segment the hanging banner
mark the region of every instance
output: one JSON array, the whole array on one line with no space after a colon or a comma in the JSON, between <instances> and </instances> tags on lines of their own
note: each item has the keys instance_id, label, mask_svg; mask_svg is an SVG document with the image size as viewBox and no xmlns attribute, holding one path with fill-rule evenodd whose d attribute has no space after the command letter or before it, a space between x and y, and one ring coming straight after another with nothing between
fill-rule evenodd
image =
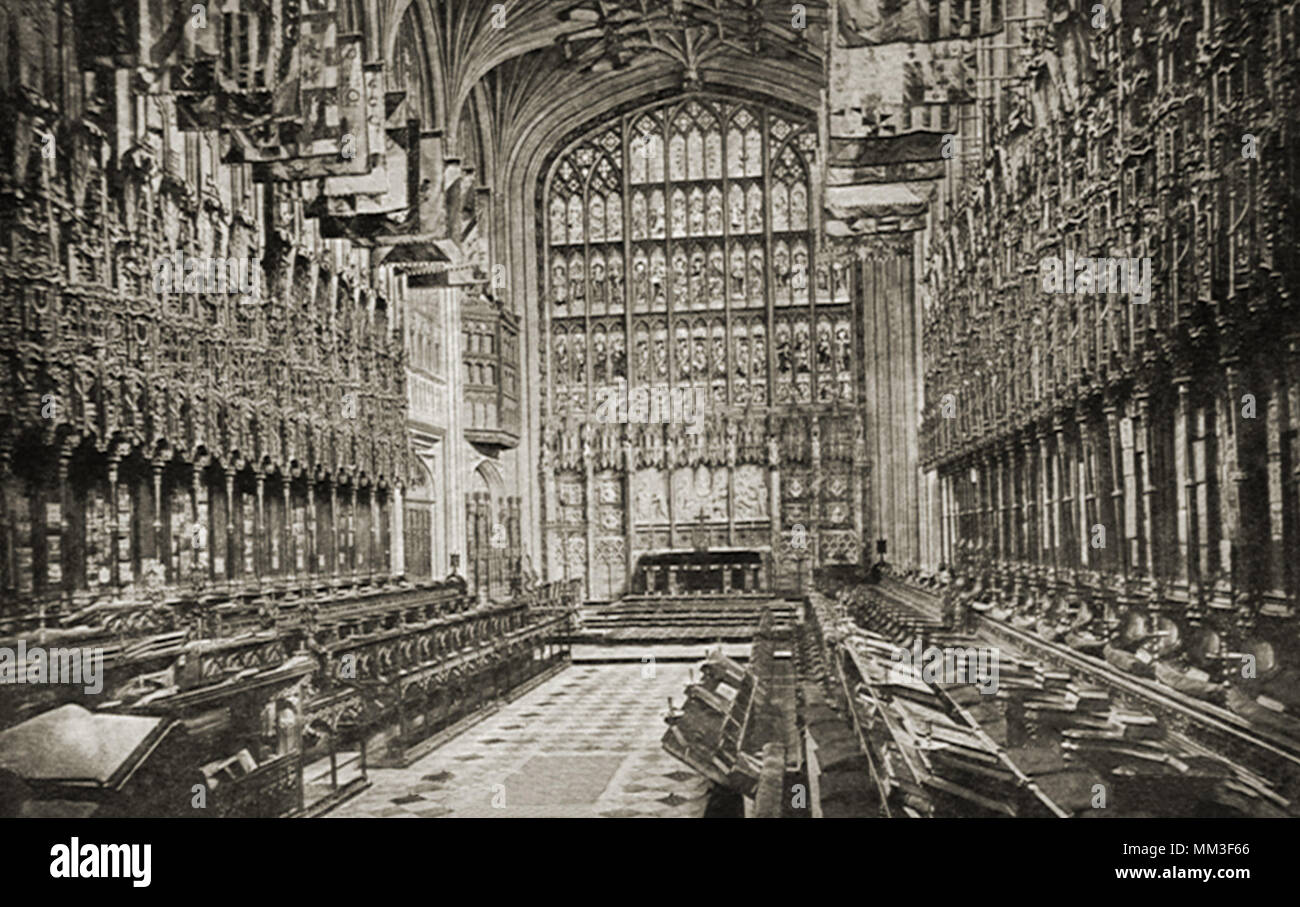
<instances>
[{"instance_id":1,"label":"hanging banner","mask_svg":"<svg viewBox=\"0 0 1300 907\"><path fill-rule=\"evenodd\" d=\"M443 181L442 137L440 131L422 132L418 120L410 120L405 128L388 130L385 167L389 176L389 190L380 196L320 197L313 204L310 214L320 214L322 235L334 237L343 236L380 242L418 235L445 235L446 217L442 193L433 189Z\"/></svg>"},{"instance_id":2,"label":"hanging banner","mask_svg":"<svg viewBox=\"0 0 1300 907\"><path fill-rule=\"evenodd\" d=\"M283 20L285 32L292 32L292 40L283 44L278 54L274 80L270 85L270 111L266 120L228 131L224 161L228 163L282 162L298 156L312 154L311 150L301 146L305 134L320 130L320 119L337 120L341 49L337 26L336 0L281 0L285 4ZM333 147L337 153L339 146L336 141Z\"/></svg>"},{"instance_id":3,"label":"hanging banner","mask_svg":"<svg viewBox=\"0 0 1300 907\"><path fill-rule=\"evenodd\" d=\"M377 196L389 192L389 177L387 163L389 151L399 152L399 147L389 136L390 128L400 124L387 122L388 116L397 106L384 92L384 64L378 63L365 63L364 70L366 101L366 124L367 144L371 157L369 170L362 175L329 177L324 182L321 193L324 198L343 198Z\"/></svg>"},{"instance_id":4,"label":"hanging banner","mask_svg":"<svg viewBox=\"0 0 1300 907\"><path fill-rule=\"evenodd\" d=\"M983 5L962 0L837 0L837 25L834 38L844 47L855 47L903 42L926 42L993 34L1001 28L1001 19L994 16L995 4L991 2Z\"/></svg>"},{"instance_id":5,"label":"hanging banner","mask_svg":"<svg viewBox=\"0 0 1300 907\"><path fill-rule=\"evenodd\" d=\"M365 177L336 177L325 180L319 193L306 210L308 216L319 217L323 236L365 238L377 234L398 232L411 221L413 190L412 177L418 178L418 123L413 121L409 127L385 130L383 138L385 151L381 164ZM350 183L355 182L368 189L375 175L382 176L384 187L380 192L347 192Z\"/></svg>"},{"instance_id":6,"label":"hanging banner","mask_svg":"<svg viewBox=\"0 0 1300 907\"><path fill-rule=\"evenodd\" d=\"M371 117L383 124L383 97L381 92L371 99L368 95L362 60L364 39L359 35L350 35L338 41L336 48L320 54L305 41L300 42L303 48L303 87L300 91L301 117L292 124L281 124L282 153L272 160L265 160L254 161L252 174L255 182L288 182L368 173L372 165L370 147ZM315 73L320 65L319 75L308 83L307 73Z\"/></svg>"},{"instance_id":7,"label":"hanging banner","mask_svg":"<svg viewBox=\"0 0 1300 907\"><path fill-rule=\"evenodd\" d=\"M944 136L959 133L964 109L975 101L975 44L962 39L933 43L848 47L835 43L831 50L829 140L831 166L869 165L936 160L951 156L951 149L944 149Z\"/></svg>"},{"instance_id":8,"label":"hanging banner","mask_svg":"<svg viewBox=\"0 0 1300 907\"><path fill-rule=\"evenodd\" d=\"M197 31L198 11L203 9L204 31L216 42L213 47L204 46L204 55L171 64L163 87L176 96L179 126L183 129L244 128L268 121L274 114L274 86L289 78L297 32L297 10L287 16L283 0L211 0L206 4L193 4L187 31Z\"/></svg>"}]
</instances>

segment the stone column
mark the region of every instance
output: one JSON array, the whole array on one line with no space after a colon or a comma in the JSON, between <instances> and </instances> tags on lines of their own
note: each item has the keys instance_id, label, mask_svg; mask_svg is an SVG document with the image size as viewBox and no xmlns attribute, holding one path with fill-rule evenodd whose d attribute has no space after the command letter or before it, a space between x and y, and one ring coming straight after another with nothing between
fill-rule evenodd
<instances>
[{"instance_id":1,"label":"stone column","mask_svg":"<svg viewBox=\"0 0 1300 907\"><path fill-rule=\"evenodd\" d=\"M306 485L306 502L304 534L304 544L305 548L304 561L307 576L313 584L320 578L322 572L318 550L319 545L317 517L315 503L315 478L309 476Z\"/></svg>"},{"instance_id":2,"label":"stone column","mask_svg":"<svg viewBox=\"0 0 1300 907\"><path fill-rule=\"evenodd\" d=\"M1145 550L1145 568L1149 580L1154 581L1156 577L1157 561L1155 547L1156 539L1153 531L1154 499L1156 488L1153 480L1152 459L1155 438L1152 423L1150 394L1148 390L1142 389L1135 395L1138 407L1138 416L1144 441L1141 472L1142 492L1142 529L1142 544Z\"/></svg>"},{"instance_id":3,"label":"stone column","mask_svg":"<svg viewBox=\"0 0 1300 907\"><path fill-rule=\"evenodd\" d=\"M810 455L811 478L809 492L810 501L808 535L808 553L810 557L810 570L821 564L819 538L820 512L822 503L821 494L823 486L821 462L820 435L820 424L819 417L815 411L809 416L811 444Z\"/></svg>"},{"instance_id":4,"label":"stone column","mask_svg":"<svg viewBox=\"0 0 1300 907\"><path fill-rule=\"evenodd\" d=\"M368 541L369 547L368 564L368 573L373 577L381 573L379 561L381 557L382 539L381 523L379 501L379 488L376 482L372 482L369 487L369 500L371 515L369 537Z\"/></svg>"},{"instance_id":5,"label":"stone column","mask_svg":"<svg viewBox=\"0 0 1300 907\"><path fill-rule=\"evenodd\" d=\"M202 471L206 466L206 459L194 462L192 474L192 514L194 522L191 532L191 542L193 550L193 568L201 573L204 581L209 579L211 545L209 535L210 504L206 515L201 511L201 504L205 504L206 490L203 481Z\"/></svg>"},{"instance_id":6,"label":"stone column","mask_svg":"<svg viewBox=\"0 0 1300 907\"><path fill-rule=\"evenodd\" d=\"M330 551L331 573L331 586L338 586L340 572L340 547L339 534L341 530L338 507L338 482L336 477L332 475L329 480L330 502Z\"/></svg>"},{"instance_id":7,"label":"stone column","mask_svg":"<svg viewBox=\"0 0 1300 907\"><path fill-rule=\"evenodd\" d=\"M592 441L592 430L589 424L584 422L582 426L582 461L584 485L585 542L586 548L584 586L587 598L593 595L593 582L596 570L596 533L598 526L598 516L594 475L594 451Z\"/></svg>"},{"instance_id":8,"label":"stone column","mask_svg":"<svg viewBox=\"0 0 1300 907\"><path fill-rule=\"evenodd\" d=\"M1266 579L1269 598L1281 603L1286 597L1286 566L1284 562L1284 521L1285 505L1282 469L1282 450L1288 422L1284 369L1274 369L1272 375L1266 422L1268 529L1268 542L1265 549L1268 565Z\"/></svg>"},{"instance_id":9,"label":"stone column","mask_svg":"<svg viewBox=\"0 0 1300 907\"><path fill-rule=\"evenodd\" d=\"M151 462L153 497L153 517L152 529L154 536L156 560L164 578L174 580L174 576L168 577L166 568L170 564L173 571L177 568L170 560L169 540L165 538L162 518L164 503L162 495L162 482L163 460L154 458Z\"/></svg>"},{"instance_id":10,"label":"stone column","mask_svg":"<svg viewBox=\"0 0 1300 907\"><path fill-rule=\"evenodd\" d=\"M1179 375L1173 380L1178 394L1174 422L1174 478L1177 514L1176 525L1177 550L1176 581L1185 591L1190 585L1193 576L1191 567L1194 514L1194 504L1191 499L1194 489L1194 482L1191 477L1190 457L1189 376Z\"/></svg>"},{"instance_id":11,"label":"stone column","mask_svg":"<svg viewBox=\"0 0 1300 907\"><path fill-rule=\"evenodd\" d=\"M109 510L111 524L110 539L110 576L115 595L121 592L122 578L120 571L121 552L120 547L124 540L120 537L118 504L119 492L119 466L122 455L121 448L115 448L110 454L108 462ZM66 553L67 545L66 538L63 544Z\"/></svg>"},{"instance_id":12,"label":"stone column","mask_svg":"<svg viewBox=\"0 0 1300 907\"><path fill-rule=\"evenodd\" d=\"M234 508L234 480L236 471L234 467L229 465L224 469L225 519L224 531L225 535L226 564L225 575L228 586L232 585L241 572L240 568L236 566ZM242 551L238 560L242 562Z\"/></svg>"},{"instance_id":13,"label":"stone column","mask_svg":"<svg viewBox=\"0 0 1300 907\"><path fill-rule=\"evenodd\" d=\"M780 447L778 438L770 433L767 438L768 452L768 481L771 536L771 547L774 561L784 542L782 528L784 517L780 505Z\"/></svg>"},{"instance_id":14,"label":"stone column","mask_svg":"<svg viewBox=\"0 0 1300 907\"><path fill-rule=\"evenodd\" d=\"M282 542L283 548L284 576L287 583L291 585L296 582L296 541L293 530L294 516L292 502L291 475L282 472L282 493L284 512Z\"/></svg>"},{"instance_id":15,"label":"stone column","mask_svg":"<svg viewBox=\"0 0 1300 907\"><path fill-rule=\"evenodd\" d=\"M357 541L357 535L356 530L359 494L358 477L354 475L350 484L351 496L349 516L350 523L349 540L349 574L354 581L358 574Z\"/></svg>"},{"instance_id":16,"label":"stone column","mask_svg":"<svg viewBox=\"0 0 1300 907\"><path fill-rule=\"evenodd\" d=\"M256 538L254 558L255 568L259 582L269 575L271 567L270 562L270 532L266 522L265 503L265 474L259 469L256 476L256 485L257 505L255 513L255 526Z\"/></svg>"},{"instance_id":17,"label":"stone column","mask_svg":"<svg viewBox=\"0 0 1300 907\"><path fill-rule=\"evenodd\" d=\"M631 439L628 434L628 428L625 423L621 428L621 450L623 469L622 484L624 495L625 543L624 566L625 570L624 589L631 592L635 568L635 525L634 521L635 503L633 499L635 463Z\"/></svg>"},{"instance_id":18,"label":"stone column","mask_svg":"<svg viewBox=\"0 0 1300 907\"><path fill-rule=\"evenodd\" d=\"M1110 484L1108 495L1108 520L1103 521L1107 535L1105 540L1106 552L1105 562L1108 568L1122 574L1126 573L1127 553L1127 542L1124 531L1125 513L1123 458L1123 449L1119 429L1118 411L1115 401L1108 399L1103 409L1106 426L1106 476Z\"/></svg>"},{"instance_id":19,"label":"stone column","mask_svg":"<svg viewBox=\"0 0 1300 907\"><path fill-rule=\"evenodd\" d=\"M1038 436L1039 484L1040 498L1040 525L1039 529L1041 557L1039 562L1043 567L1055 568L1056 553L1054 545L1055 532L1054 521L1056 516L1053 492L1053 473L1049 451L1047 431L1040 429Z\"/></svg>"},{"instance_id":20,"label":"stone column","mask_svg":"<svg viewBox=\"0 0 1300 907\"><path fill-rule=\"evenodd\" d=\"M1037 522L1037 489L1034 480L1035 446L1031 434L1026 431L1021 440L1022 463L1021 474L1021 485L1022 515L1024 526L1024 560L1031 565L1037 565L1041 559L1039 554L1041 535Z\"/></svg>"},{"instance_id":21,"label":"stone column","mask_svg":"<svg viewBox=\"0 0 1300 907\"><path fill-rule=\"evenodd\" d=\"M393 486L390 521L391 557L391 574L395 577L403 576L405 572L404 529L404 493L402 484L398 483Z\"/></svg>"},{"instance_id":22,"label":"stone column","mask_svg":"<svg viewBox=\"0 0 1300 907\"><path fill-rule=\"evenodd\" d=\"M1119 430L1123 484L1124 520L1123 525L1126 569L1135 573L1142 571L1144 563L1141 540L1139 533L1141 502L1138 480L1135 444L1135 429L1132 417L1127 413L1118 421Z\"/></svg>"},{"instance_id":23,"label":"stone column","mask_svg":"<svg viewBox=\"0 0 1300 907\"><path fill-rule=\"evenodd\" d=\"M866 467L866 450L863 419L861 413L855 409L853 420L853 444L851 477L851 490L853 505L854 533L858 541L858 550L855 556L860 559L870 542L866 537L866 528L863 510L864 474Z\"/></svg>"}]
</instances>

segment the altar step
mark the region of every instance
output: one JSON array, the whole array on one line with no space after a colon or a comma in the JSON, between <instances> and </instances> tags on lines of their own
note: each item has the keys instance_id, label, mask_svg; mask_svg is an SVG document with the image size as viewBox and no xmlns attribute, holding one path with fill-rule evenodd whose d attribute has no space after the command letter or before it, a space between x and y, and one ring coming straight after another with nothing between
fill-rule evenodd
<instances>
[{"instance_id":1,"label":"altar step","mask_svg":"<svg viewBox=\"0 0 1300 907\"><path fill-rule=\"evenodd\" d=\"M593 605L584 607L581 612L582 628L574 639L601 643L695 642L747 642L754 637L764 607L772 612L774 624L779 627L792 626L797 620L797 605L782 599L756 598L727 600L634 598L603 606Z\"/></svg>"}]
</instances>

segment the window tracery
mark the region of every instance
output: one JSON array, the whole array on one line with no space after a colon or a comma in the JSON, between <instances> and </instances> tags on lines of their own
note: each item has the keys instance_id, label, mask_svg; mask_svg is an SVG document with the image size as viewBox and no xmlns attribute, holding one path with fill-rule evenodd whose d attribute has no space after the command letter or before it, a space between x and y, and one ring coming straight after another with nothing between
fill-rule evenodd
<instances>
[{"instance_id":1,"label":"window tracery","mask_svg":"<svg viewBox=\"0 0 1300 907\"><path fill-rule=\"evenodd\" d=\"M664 101L625 114L576 141L559 159L543 187L543 298L549 331L547 407L554 415L590 413L597 388L624 378L634 386L672 382L703 387L714 407L825 404L854 399L853 347L846 272L825 266L812 269L815 224L809 213L812 166L817 146L815 126L759 104L701 94Z\"/></svg>"}]
</instances>

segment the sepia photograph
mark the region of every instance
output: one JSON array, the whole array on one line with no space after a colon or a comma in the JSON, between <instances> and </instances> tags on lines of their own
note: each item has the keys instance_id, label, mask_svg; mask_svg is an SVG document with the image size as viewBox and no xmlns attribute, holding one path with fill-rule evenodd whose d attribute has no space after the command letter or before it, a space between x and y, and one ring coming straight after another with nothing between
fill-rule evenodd
<instances>
[{"instance_id":1,"label":"sepia photograph","mask_svg":"<svg viewBox=\"0 0 1300 907\"><path fill-rule=\"evenodd\" d=\"M1151 879L1204 882L1216 893L1262 877L1259 819L1300 818L1300 0L0 0L0 833L36 849L24 876L158 890L183 853L233 840L314 861L342 827L376 860L420 841L388 818L940 819L928 825L854 825L820 834L871 842L879 859L934 866L919 850L998 841L1038 861L1073 851L1096 882ZM572 838L608 848L647 838L580 823ZM508 822L503 841L536 841L539 826ZM289 818L386 821L284 825ZM220 827L178 819L257 820Z\"/></svg>"}]
</instances>

